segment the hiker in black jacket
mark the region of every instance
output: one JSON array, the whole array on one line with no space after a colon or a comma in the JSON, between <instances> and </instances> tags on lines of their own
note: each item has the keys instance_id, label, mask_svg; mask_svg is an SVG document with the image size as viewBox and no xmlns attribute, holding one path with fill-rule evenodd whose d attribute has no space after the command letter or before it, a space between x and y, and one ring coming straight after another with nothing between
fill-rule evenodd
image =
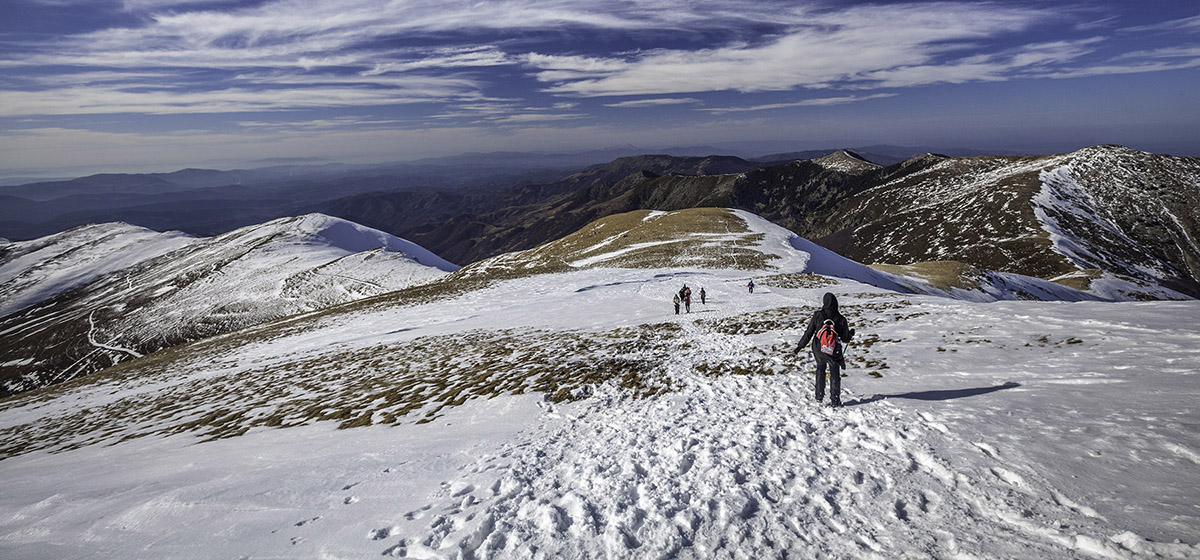
<instances>
[{"instance_id":1,"label":"hiker in black jacket","mask_svg":"<svg viewBox=\"0 0 1200 560\"><path fill-rule=\"evenodd\" d=\"M823 301L823 307L814 313L800 343L795 350L796 355L812 340L812 352L816 361L817 375L815 397L819 403L823 398L825 391L825 374L828 367L830 382L830 404L835 407L840 407L840 371L845 365L840 352L836 352L836 356L823 353L817 335L826 321L832 321L832 327L841 343L850 342L856 331L849 327L846 319L838 310L838 304L835 294L825 293Z\"/></svg>"}]
</instances>

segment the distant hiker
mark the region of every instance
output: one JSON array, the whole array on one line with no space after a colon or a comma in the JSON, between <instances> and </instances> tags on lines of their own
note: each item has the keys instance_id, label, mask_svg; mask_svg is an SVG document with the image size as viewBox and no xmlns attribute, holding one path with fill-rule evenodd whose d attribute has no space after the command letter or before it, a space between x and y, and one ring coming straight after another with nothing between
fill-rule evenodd
<instances>
[{"instance_id":1,"label":"distant hiker","mask_svg":"<svg viewBox=\"0 0 1200 560\"><path fill-rule=\"evenodd\" d=\"M675 293L673 299L675 314L679 314L680 310L680 306L681 300L679 295Z\"/></svg>"},{"instance_id":2,"label":"distant hiker","mask_svg":"<svg viewBox=\"0 0 1200 560\"><path fill-rule=\"evenodd\" d=\"M681 300L685 305L686 311L690 314L690 307L692 291L686 284L680 289L679 296Z\"/></svg>"},{"instance_id":3,"label":"distant hiker","mask_svg":"<svg viewBox=\"0 0 1200 560\"><path fill-rule=\"evenodd\" d=\"M748 287L749 293L753 293L755 283L751 280L747 285Z\"/></svg>"},{"instance_id":4,"label":"distant hiker","mask_svg":"<svg viewBox=\"0 0 1200 560\"><path fill-rule=\"evenodd\" d=\"M700 299L702 304L706 304L706 293L704 288L701 288L699 292Z\"/></svg>"},{"instance_id":5,"label":"distant hiker","mask_svg":"<svg viewBox=\"0 0 1200 560\"><path fill-rule=\"evenodd\" d=\"M830 384L830 404L834 407L840 407L840 370L845 367L842 345L852 339L856 330L848 327L847 319L839 312L836 296L831 293L825 293L823 300L823 307L814 313L800 343L795 350L796 355L812 340L812 352L815 358L817 375L815 391L815 398L818 403L823 399L825 391L825 374L828 367Z\"/></svg>"}]
</instances>

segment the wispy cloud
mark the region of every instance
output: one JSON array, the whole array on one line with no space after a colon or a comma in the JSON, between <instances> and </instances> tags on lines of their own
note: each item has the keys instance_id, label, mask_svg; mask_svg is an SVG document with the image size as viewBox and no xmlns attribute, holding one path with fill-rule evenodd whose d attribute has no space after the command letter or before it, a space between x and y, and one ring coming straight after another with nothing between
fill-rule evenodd
<instances>
[{"instance_id":1,"label":"wispy cloud","mask_svg":"<svg viewBox=\"0 0 1200 560\"><path fill-rule=\"evenodd\" d=\"M544 85L542 92L567 97L648 96L731 91L747 93L819 88L861 89L901 87L1087 73L1087 69L1063 66L1095 51L1099 39L1021 45L982 55L980 47L990 41L1068 17L1054 8L942 1L835 8L821 5L741 0L661 0L651 3L599 0L584 5L568 0L512 0L496 2L413 0L270 0L248 6L219 0L126 0L123 8L145 14L145 25L104 28L0 56L0 67L17 73L58 67L57 74L40 73L40 87L64 102L81 97L78 88L53 89L91 81L103 74L170 73L176 88L190 88L197 101L175 100L143 103L160 111L194 112L200 99L218 100L224 93L233 95L212 110L281 104L243 102L247 89L333 82L366 90L351 95L313 96L311 106L375 103L387 96L370 88L402 86L381 81L389 76L446 78L454 73L504 67L523 68ZM726 43L698 48L654 48L616 53L585 54L553 51L529 38L514 43L510 38L573 28L628 33L651 30L683 37L721 30L731 37ZM109 105L118 112L133 111L143 102L114 103L68 102L51 114L66 114L75 106L85 114ZM1199 16L1161 24L1163 28L1200 28ZM155 96L101 89L94 96L149 99ZM494 83L476 76L471 94L482 97ZM651 106L665 101L633 101L608 104L613 107ZM415 34L438 46L414 46L404 39ZM10 91L20 102L15 107L46 107ZM762 37L729 29L773 29ZM401 103L428 96L401 93L395 96ZM1111 71L1123 65L1100 64L1097 71ZM1135 71L1156 67L1148 64L1126 66ZM457 87L450 97L465 95Z\"/></svg>"},{"instance_id":2,"label":"wispy cloud","mask_svg":"<svg viewBox=\"0 0 1200 560\"><path fill-rule=\"evenodd\" d=\"M521 113L492 119L492 122L499 124L523 124L552 122L583 119L590 116L582 113Z\"/></svg>"},{"instance_id":3,"label":"wispy cloud","mask_svg":"<svg viewBox=\"0 0 1200 560\"><path fill-rule=\"evenodd\" d=\"M606 107L621 108L633 108L658 107L672 105L695 104L703 103L701 100L693 98L656 98L652 99L644 99L605 104Z\"/></svg>"},{"instance_id":4,"label":"wispy cloud","mask_svg":"<svg viewBox=\"0 0 1200 560\"><path fill-rule=\"evenodd\" d=\"M1168 21L1148 25L1128 27L1121 30L1130 33L1160 32L1181 31L1200 31L1200 14L1196 16Z\"/></svg>"},{"instance_id":5,"label":"wispy cloud","mask_svg":"<svg viewBox=\"0 0 1200 560\"><path fill-rule=\"evenodd\" d=\"M699 110L718 115L740 112L747 112L811 106L828 106L845 104L868 100L893 97L899 94L889 93L882 93L862 96L850 96L815 98L793 102L766 104L742 107L705 108Z\"/></svg>"},{"instance_id":6,"label":"wispy cloud","mask_svg":"<svg viewBox=\"0 0 1200 560\"><path fill-rule=\"evenodd\" d=\"M410 124L403 121L392 119L375 119L349 116L328 119L271 121L244 121L236 123L239 127L254 130L319 130L342 129L362 129L368 127L394 127L401 125Z\"/></svg>"},{"instance_id":7,"label":"wispy cloud","mask_svg":"<svg viewBox=\"0 0 1200 560\"><path fill-rule=\"evenodd\" d=\"M469 93L452 87L440 87L433 86L402 89L345 87L327 86L275 89L232 88L208 91L177 91L165 90L143 91L112 86L67 88L38 92L0 91L0 102L7 116L105 114L135 113L140 114L173 114L234 113L287 110L308 107L354 107L439 102L453 96L462 96Z\"/></svg>"},{"instance_id":8,"label":"wispy cloud","mask_svg":"<svg viewBox=\"0 0 1200 560\"><path fill-rule=\"evenodd\" d=\"M994 54L975 55L939 64L926 64L884 69L861 73L861 87L901 88L938 83L956 83L1002 81L1023 77L1047 77L1053 69L1060 69L1080 57L1092 52L1101 41L1095 37L1070 43L1066 41L1027 45Z\"/></svg>"},{"instance_id":9,"label":"wispy cloud","mask_svg":"<svg viewBox=\"0 0 1200 560\"><path fill-rule=\"evenodd\" d=\"M943 81L965 81L1004 76L1004 71L1023 67L1040 47L1032 46L1010 56L1006 66L992 59L984 76L980 65L972 62L980 40L1011 34L1062 16L1040 9L999 7L993 4L965 5L938 3L863 7L821 12L793 12L789 18L796 20L787 32L764 44L739 44L699 50L662 49L623 58L589 59L527 56L527 64L539 68L538 79L551 84L545 90L557 94L579 96L653 95L721 91L758 92L811 88L876 86L880 80L897 85L919 85ZM934 67L956 70L962 75L944 72L934 77L928 69Z\"/></svg>"}]
</instances>

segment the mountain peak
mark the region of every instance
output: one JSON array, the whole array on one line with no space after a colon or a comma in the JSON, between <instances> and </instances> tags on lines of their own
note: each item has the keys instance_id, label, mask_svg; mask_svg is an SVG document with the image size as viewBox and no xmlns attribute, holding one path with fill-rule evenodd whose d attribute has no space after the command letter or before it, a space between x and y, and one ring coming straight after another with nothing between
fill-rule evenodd
<instances>
[{"instance_id":1,"label":"mountain peak","mask_svg":"<svg viewBox=\"0 0 1200 560\"><path fill-rule=\"evenodd\" d=\"M842 149L819 158L813 159L812 162L831 170L839 171L850 174L857 174L864 173L878 168L881 166L871 162L859 155L848 150Z\"/></svg>"},{"instance_id":2,"label":"mountain peak","mask_svg":"<svg viewBox=\"0 0 1200 560\"><path fill-rule=\"evenodd\" d=\"M446 272L457 270L457 266L416 244L396 236L343 219L319 213L311 213L299 216L280 218L267 223L240 229L225 235L251 235L256 237L260 235L289 234L300 239L302 243L320 243L348 253L358 253L380 249L406 254L423 265L435 267Z\"/></svg>"}]
</instances>

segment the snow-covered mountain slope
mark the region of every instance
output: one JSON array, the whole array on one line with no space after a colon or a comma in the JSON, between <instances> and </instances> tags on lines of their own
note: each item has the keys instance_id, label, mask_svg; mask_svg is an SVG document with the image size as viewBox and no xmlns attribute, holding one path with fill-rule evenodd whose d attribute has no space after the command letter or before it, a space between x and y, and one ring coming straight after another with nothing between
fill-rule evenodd
<instances>
[{"instance_id":1,"label":"snow-covered mountain slope","mask_svg":"<svg viewBox=\"0 0 1200 560\"><path fill-rule=\"evenodd\" d=\"M179 232L161 233L123 223L110 223L79 227L56 235L29 241L12 243L0 246L0 318L79 286L87 284L107 274L127 268L189 244L195 239Z\"/></svg>"},{"instance_id":2,"label":"snow-covered mountain slope","mask_svg":"<svg viewBox=\"0 0 1200 560\"><path fill-rule=\"evenodd\" d=\"M718 268L736 268L768 272L787 271L855 280L888 290L982 301L1010 299L1037 299L1057 301L1078 301L1104 298L1054 282L1017 275L974 270L950 281L934 282L921 272L920 267L871 268L843 257L749 212L715 208L697 208L670 212L638 211L615 215L596 221L573 234L531 250L509 253L473 264L460 271L460 277L525 275L592 267L657 267L664 266Z\"/></svg>"},{"instance_id":3,"label":"snow-covered mountain slope","mask_svg":"<svg viewBox=\"0 0 1200 560\"><path fill-rule=\"evenodd\" d=\"M605 243L617 228L518 259L488 261L421 286L176 347L44 390L0 400L0 472L8 490L0 496L0 556L36 559L81 556L180 558L197 557L640 558L650 557L1063 558L1195 557L1200 554L1200 437L1193 429L1200 395L1191 358L1200 339L1200 302L1135 303L1014 301L983 303L890 291L865 283L804 272L829 265L747 215L725 212L712 223L735 225L721 238L683 229L671 257L692 262L654 267L645 252L668 246L636 227ZM831 410L811 402L811 358L791 354L808 318L826 291L836 293L858 336L851 346L843 409ZM677 316L669 300L684 282L708 299ZM672 215L641 213L643 224L672 225Z\"/></svg>"},{"instance_id":4,"label":"snow-covered mountain slope","mask_svg":"<svg viewBox=\"0 0 1200 560\"><path fill-rule=\"evenodd\" d=\"M952 158L928 155L879 172L896 176L847 197L829 215L822 242L861 262L903 264L925 261L962 261L978 268L1050 279L1065 276L1103 280L1094 292L1107 298L1124 293L1133 298L1172 298L1181 293L1200 298L1200 159L1151 154L1117 146L1098 146L1067 154L1049 156ZM1113 279L1124 279L1120 291L1104 285ZM1075 285L1091 290L1087 281Z\"/></svg>"},{"instance_id":5,"label":"snow-covered mountain slope","mask_svg":"<svg viewBox=\"0 0 1200 560\"><path fill-rule=\"evenodd\" d=\"M181 240L182 247L160 255L137 253L141 247L128 239L160 239L148 230L96 238L116 238L111 249L101 242L87 243L88 231L75 230L66 238L91 252L63 246L52 239L39 241L42 253L58 251L61 257L32 267L51 289L64 285L64 277L77 284L73 289L0 320L0 347L7 359L0 366L4 392L16 392L70 379L170 346L294 314L306 312L434 280L458 268L412 243L341 219L313 214L244 228L214 238ZM125 232L127 225L94 226L98 235L115 230ZM54 268L68 271L83 270L93 277L56 273ZM170 243L149 243L149 248L163 253ZM45 293L39 284L31 282L28 293Z\"/></svg>"}]
</instances>

